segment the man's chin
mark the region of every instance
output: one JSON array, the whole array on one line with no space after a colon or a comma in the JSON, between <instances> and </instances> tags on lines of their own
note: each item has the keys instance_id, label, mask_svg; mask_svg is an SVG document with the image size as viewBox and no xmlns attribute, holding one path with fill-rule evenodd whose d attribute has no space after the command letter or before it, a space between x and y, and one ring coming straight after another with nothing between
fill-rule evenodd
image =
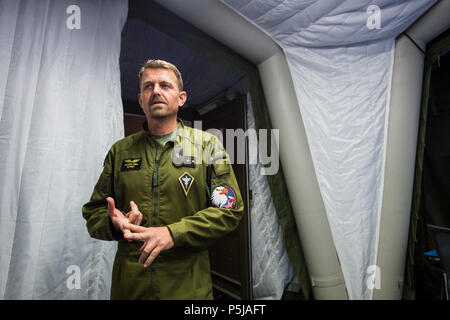
<instances>
[{"instance_id":1,"label":"man's chin","mask_svg":"<svg viewBox=\"0 0 450 320\"><path fill-rule=\"evenodd\" d=\"M176 114L169 114L165 112L152 112L150 115L150 116L152 119L161 120L165 120L171 118L176 117Z\"/></svg>"},{"instance_id":2,"label":"man's chin","mask_svg":"<svg viewBox=\"0 0 450 320\"><path fill-rule=\"evenodd\" d=\"M156 114L152 114L151 117L152 119L159 120L167 119L168 118L167 115Z\"/></svg>"}]
</instances>

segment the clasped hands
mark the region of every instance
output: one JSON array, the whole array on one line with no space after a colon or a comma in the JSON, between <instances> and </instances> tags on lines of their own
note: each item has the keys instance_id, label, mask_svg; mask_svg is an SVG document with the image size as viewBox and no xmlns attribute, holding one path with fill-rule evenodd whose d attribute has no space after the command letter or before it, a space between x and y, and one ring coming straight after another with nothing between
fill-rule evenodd
<instances>
[{"instance_id":1,"label":"clasped hands","mask_svg":"<svg viewBox=\"0 0 450 320\"><path fill-rule=\"evenodd\" d=\"M167 227L150 227L148 228L140 226L143 217L136 204L131 200L130 205L131 211L124 215L122 212L115 208L115 203L113 198L109 197L107 199L108 206L107 213L112 222L113 226L118 230L122 231L125 239L129 241L136 240L144 242L140 249L141 254L138 261L146 267L150 266L151 264L161 251L168 250L174 246L174 242L171 233Z\"/></svg>"}]
</instances>

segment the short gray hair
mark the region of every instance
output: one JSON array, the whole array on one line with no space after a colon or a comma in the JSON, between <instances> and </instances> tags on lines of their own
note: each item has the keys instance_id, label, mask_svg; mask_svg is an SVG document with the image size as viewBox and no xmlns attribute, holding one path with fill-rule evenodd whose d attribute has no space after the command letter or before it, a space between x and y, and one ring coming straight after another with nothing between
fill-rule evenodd
<instances>
[{"instance_id":1,"label":"short gray hair","mask_svg":"<svg viewBox=\"0 0 450 320\"><path fill-rule=\"evenodd\" d=\"M168 69L173 71L177 79L178 87L179 91L183 91L183 82L182 77L180 72L175 65L163 60L147 60L144 65L140 68L138 75L139 81L140 84L141 82L143 73L144 73L146 69L153 68L155 69L158 68Z\"/></svg>"}]
</instances>

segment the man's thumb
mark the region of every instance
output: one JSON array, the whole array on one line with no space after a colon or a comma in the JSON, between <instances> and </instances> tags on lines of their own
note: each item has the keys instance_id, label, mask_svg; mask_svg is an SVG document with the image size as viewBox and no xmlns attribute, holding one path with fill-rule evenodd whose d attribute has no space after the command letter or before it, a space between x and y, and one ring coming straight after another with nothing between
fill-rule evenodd
<instances>
[{"instance_id":1,"label":"man's thumb","mask_svg":"<svg viewBox=\"0 0 450 320\"><path fill-rule=\"evenodd\" d=\"M114 216L115 214L115 203L113 198L112 197L108 197L106 200L108 204L108 215L110 216Z\"/></svg>"}]
</instances>

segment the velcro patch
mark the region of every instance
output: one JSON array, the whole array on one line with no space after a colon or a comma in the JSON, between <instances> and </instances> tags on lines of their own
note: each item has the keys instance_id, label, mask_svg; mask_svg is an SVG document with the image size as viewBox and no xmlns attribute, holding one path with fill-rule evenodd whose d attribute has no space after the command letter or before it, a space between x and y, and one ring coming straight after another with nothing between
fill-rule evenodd
<instances>
[{"instance_id":1,"label":"velcro patch","mask_svg":"<svg viewBox=\"0 0 450 320\"><path fill-rule=\"evenodd\" d=\"M195 168L196 164L196 160L195 157L191 156L184 156L183 159L184 166L188 167Z\"/></svg>"},{"instance_id":2,"label":"velcro patch","mask_svg":"<svg viewBox=\"0 0 450 320\"><path fill-rule=\"evenodd\" d=\"M172 157L172 161L174 165L174 166L179 167L183 166L186 167L195 168L196 166L196 157L194 156L189 156L187 155L183 156L183 150L175 149L173 149Z\"/></svg>"}]
</instances>

